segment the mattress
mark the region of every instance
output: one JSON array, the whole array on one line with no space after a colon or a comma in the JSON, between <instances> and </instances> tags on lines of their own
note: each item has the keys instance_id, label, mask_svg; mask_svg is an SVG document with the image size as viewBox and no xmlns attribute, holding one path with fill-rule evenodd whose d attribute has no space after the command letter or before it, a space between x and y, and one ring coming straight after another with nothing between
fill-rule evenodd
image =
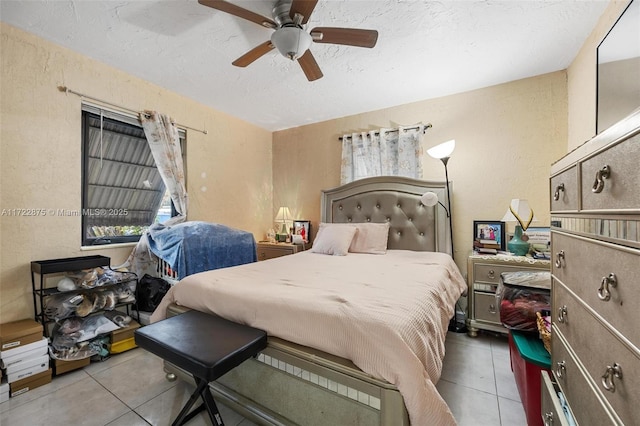
<instances>
[{"instance_id":1,"label":"mattress","mask_svg":"<svg viewBox=\"0 0 640 426\"><path fill-rule=\"evenodd\" d=\"M230 320L265 330L270 335L348 359L366 373L394 384L402 394L412 425L456 424L452 414L434 386L440 378L445 349L444 341L449 320L453 315L455 303L467 286L451 256L442 253L390 250L384 255L350 253L346 256L330 256L307 252L265 261L199 273L187 277L171 288L151 318L152 322L164 319L168 305L172 303L221 316Z\"/></svg>"}]
</instances>

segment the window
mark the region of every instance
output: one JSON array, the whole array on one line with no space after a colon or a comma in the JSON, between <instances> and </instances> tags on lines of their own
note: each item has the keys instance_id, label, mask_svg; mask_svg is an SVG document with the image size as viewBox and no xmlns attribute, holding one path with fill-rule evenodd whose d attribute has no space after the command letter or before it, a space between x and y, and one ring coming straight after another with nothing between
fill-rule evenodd
<instances>
[{"instance_id":1,"label":"window","mask_svg":"<svg viewBox=\"0 0 640 426\"><path fill-rule=\"evenodd\" d=\"M82 120L82 230L82 246L100 245L130 242L137 242L144 231L154 222L163 222L175 214L170 197L158 171L143 130L136 117L102 109L83 103ZM183 156L184 158L184 132L180 132Z\"/></svg>"}]
</instances>

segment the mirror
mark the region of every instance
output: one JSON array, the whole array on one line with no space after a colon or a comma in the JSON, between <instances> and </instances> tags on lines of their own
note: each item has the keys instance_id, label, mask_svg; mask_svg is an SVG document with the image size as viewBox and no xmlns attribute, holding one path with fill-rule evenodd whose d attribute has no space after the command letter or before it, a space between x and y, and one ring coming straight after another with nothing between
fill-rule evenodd
<instances>
[{"instance_id":1,"label":"mirror","mask_svg":"<svg viewBox=\"0 0 640 426\"><path fill-rule=\"evenodd\" d=\"M628 6L597 48L597 101L596 134L601 132L628 115L640 106L640 36L639 32L640 24L640 0L633 0Z\"/></svg>"}]
</instances>

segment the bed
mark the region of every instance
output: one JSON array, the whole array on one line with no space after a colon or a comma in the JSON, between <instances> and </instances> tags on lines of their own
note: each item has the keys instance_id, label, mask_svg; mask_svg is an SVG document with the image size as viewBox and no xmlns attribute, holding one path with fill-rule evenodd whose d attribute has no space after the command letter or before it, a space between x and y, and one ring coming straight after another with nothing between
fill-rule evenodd
<instances>
[{"instance_id":1,"label":"bed","mask_svg":"<svg viewBox=\"0 0 640 426\"><path fill-rule=\"evenodd\" d=\"M446 196L444 183L384 177L365 179L322 192L321 221L330 225L319 231L312 250L290 256L188 276L171 289L152 317L152 322L193 308L266 330L269 334L269 346L255 359L251 359L210 385L215 396L245 416L261 424L284 425L392 425L455 424L454 418L435 387L441 372L447 326L454 312L455 303L467 286L447 251L448 222L441 208L422 206L419 199L426 191L434 191L441 200ZM329 229L349 228L357 224L386 224L387 254L349 253L345 256L329 256L312 252L325 241ZM188 380L185 374L169 364L165 364L166 371Z\"/></svg>"}]
</instances>

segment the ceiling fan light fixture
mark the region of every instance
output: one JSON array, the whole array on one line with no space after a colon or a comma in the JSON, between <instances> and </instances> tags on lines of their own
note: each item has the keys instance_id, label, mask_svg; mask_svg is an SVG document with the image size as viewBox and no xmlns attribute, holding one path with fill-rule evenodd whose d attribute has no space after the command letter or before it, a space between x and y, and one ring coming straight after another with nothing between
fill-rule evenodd
<instances>
[{"instance_id":1,"label":"ceiling fan light fixture","mask_svg":"<svg viewBox=\"0 0 640 426\"><path fill-rule=\"evenodd\" d=\"M278 29L272 34L271 39L272 44L275 46L282 55L291 60L295 60L302 56L309 48L312 42L312 37L307 32L300 28L296 27L283 27Z\"/></svg>"}]
</instances>

